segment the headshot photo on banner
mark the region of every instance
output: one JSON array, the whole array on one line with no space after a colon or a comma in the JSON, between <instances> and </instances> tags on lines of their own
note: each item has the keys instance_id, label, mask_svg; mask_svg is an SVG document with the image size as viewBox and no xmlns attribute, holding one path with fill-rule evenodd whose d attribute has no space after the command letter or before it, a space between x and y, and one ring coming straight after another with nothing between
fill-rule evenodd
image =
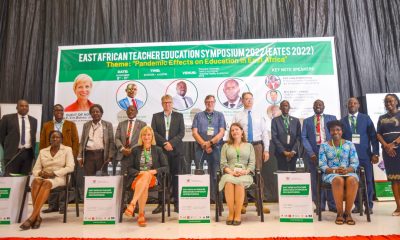
<instances>
[{"instance_id":1,"label":"headshot photo on banner","mask_svg":"<svg viewBox=\"0 0 400 240\"><path fill-rule=\"evenodd\" d=\"M234 115L243 110L242 96L243 92L251 92L254 97L254 110L271 118L280 114L279 105L281 101L286 100L292 103L291 114L301 120L313 113L312 105L315 99L325 100L325 111L340 117L340 105L334 43L334 37L319 38L266 39L248 40L154 43L140 43L74 46L60 46L58 51L59 57L55 88L55 102L65 106L65 118L75 122L79 131L85 122L91 119L88 109L94 104L100 104L104 110L103 118L111 122L115 129L119 122L126 120L125 110L131 105L135 106L138 110L137 118L149 124L154 113L162 110L160 97L165 94L173 96L173 110L183 114L186 132L190 132L194 115L205 109L204 100L207 95L214 95L216 100L215 109L223 113L229 128ZM184 141L193 141L191 134L186 134Z\"/></svg>"}]
</instances>

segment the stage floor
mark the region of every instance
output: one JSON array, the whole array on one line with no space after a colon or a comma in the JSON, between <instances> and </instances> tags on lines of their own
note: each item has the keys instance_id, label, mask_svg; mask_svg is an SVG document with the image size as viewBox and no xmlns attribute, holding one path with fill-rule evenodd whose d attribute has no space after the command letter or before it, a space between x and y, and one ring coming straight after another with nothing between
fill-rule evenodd
<instances>
[{"instance_id":1,"label":"stage floor","mask_svg":"<svg viewBox=\"0 0 400 240\"><path fill-rule=\"evenodd\" d=\"M136 222L136 218L128 218L124 216L124 221L115 225L82 225L83 208L81 208L81 215L78 219L75 216L73 205L70 205L68 219L68 223L62 223L62 215L56 213L42 214L43 220L41 228L36 230L20 231L19 224L6 225L0 226L0 237L67 237L90 238L203 238L254 238L277 237L313 237L328 236L381 235L400 234L400 217L394 217L390 215L395 208L395 202L376 202L374 208L374 213L371 217L372 221L368 223L365 216L361 216L353 214L353 217L356 222L356 226L343 225L339 226L335 225L334 220L337 214L329 212L323 212L322 217L322 221L318 222L317 217L314 218L314 223L283 223L279 222L278 210L278 204L267 204L271 210L271 214L266 214L264 223L260 222L255 211L255 206L249 206L246 214L242 216L242 225L238 226L229 226L225 224L226 209L219 222L214 222L214 205L211 210L212 220L211 224L178 224L178 214L172 213L171 217L166 219L166 223L161 223L161 215L146 214L148 226L144 228L139 227ZM149 205L146 211L150 213L155 205Z\"/></svg>"}]
</instances>

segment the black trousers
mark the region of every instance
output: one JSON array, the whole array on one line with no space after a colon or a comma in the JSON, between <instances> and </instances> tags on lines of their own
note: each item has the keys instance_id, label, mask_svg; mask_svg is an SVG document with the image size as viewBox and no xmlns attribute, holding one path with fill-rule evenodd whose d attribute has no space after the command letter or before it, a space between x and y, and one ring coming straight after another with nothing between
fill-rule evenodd
<instances>
[{"instance_id":1,"label":"black trousers","mask_svg":"<svg viewBox=\"0 0 400 240\"><path fill-rule=\"evenodd\" d=\"M175 151L165 151L164 149L164 154L167 156L169 167L170 176L171 182L170 186L172 191L172 197L173 195L175 201L175 205L178 205L178 191L179 193L178 184L178 176L180 173L180 167L183 162L184 158L184 157L183 153L178 152L174 150ZM162 195L160 192L158 197L159 203L161 203Z\"/></svg>"},{"instance_id":2,"label":"black trousers","mask_svg":"<svg viewBox=\"0 0 400 240\"><path fill-rule=\"evenodd\" d=\"M33 166L32 165L34 157L34 153L32 148L20 150L21 151L16 158L8 160L5 160L5 165L7 165L5 171L6 176L10 174L10 173L27 175L30 173Z\"/></svg>"}]
</instances>

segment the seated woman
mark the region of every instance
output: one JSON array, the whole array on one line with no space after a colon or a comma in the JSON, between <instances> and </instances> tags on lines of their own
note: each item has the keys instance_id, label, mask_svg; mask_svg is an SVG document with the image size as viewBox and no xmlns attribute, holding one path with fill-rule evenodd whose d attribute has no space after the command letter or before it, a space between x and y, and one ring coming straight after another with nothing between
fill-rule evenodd
<instances>
[{"instance_id":1,"label":"seated woman","mask_svg":"<svg viewBox=\"0 0 400 240\"><path fill-rule=\"evenodd\" d=\"M245 135L242 126L238 123L232 123L230 129L228 142L223 145L221 152L221 161L220 165L221 169L224 174L219 183L219 189L220 191L225 188L225 196L229 211L228 217L226 221L226 225L241 225L241 209L244 201L245 193L245 188L249 187L253 182L253 178L252 174L254 173L255 165L255 152L252 144L247 143Z\"/></svg>"},{"instance_id":2,"label":"seated woman","mask_svg":"<svg viewBox=\"0 0 400 240\"><path fill-rule=\"evenodd\" d=\"M50 140L50 146L41 150L31 174L35 177L31 186L31 190L33 210L30 217L19 227L23 230L34 229L39 228L42 221L40 214L41 209L43 205L47 200L51 189L61 186L65 186L66 182L65 176L69 173L74 171L74 159L71 147L62 145L62 133L58 131L52 131L49 136Z\"/></svg>"},{"instance_id":3,"label":"seated woman","mask_svg":"<svg viewBox=\"0 0 400 240\"><path fill-rule=\"evenodd\" d=\"M330 183L332 187L332 190L337 210L337 217L335 223L339 225L346 223L349 225L354 225L355 223L351 216L352 207L357 193L359 180L356 171L359 165L357 153L353 143L342 138L342 131L343 127L340 121L335 120L327 123L327 124L332 140L321 144L319 152L319 166L323 173L322 179L326 183ZM343 205L344 197L346 201L344 214L343 211Z\"/></svg>"},{"instance_id":4,"label":"seated woman","mask_svg":"<svg viewBox=\"0 0 400 240\"><path fill-rule=\"evenodd\" d=\"M128 158L126 164L128 172L128 176L133 179L130 181L132 182L131 187L134 191L133 199L127 207L124 215L130 216L134 216L134 210L137 202L139 205L138 225L142 227L147 225L144 215L144 209L147 201L149 188L155 186L157 181L156 174L160 174L164 172L168 172L168 161L161 148L156 145L153 129L149 126L146 126L140 131L138 145L132 149L132 153Z\"/></svg>"}]
</instances>

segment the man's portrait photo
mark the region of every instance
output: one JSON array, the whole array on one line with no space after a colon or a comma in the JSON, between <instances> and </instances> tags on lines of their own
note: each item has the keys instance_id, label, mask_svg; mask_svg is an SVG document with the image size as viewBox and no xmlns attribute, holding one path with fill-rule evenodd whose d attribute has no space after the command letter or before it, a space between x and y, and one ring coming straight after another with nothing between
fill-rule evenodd
<instances>
[{"instance_id":1,"label":"man's portrait photo","mask_svg":"<svg viewBox=\"0 0 400 240\"><path fill-rule=\"evenodd\" d=\"M223 92L226 98L226 99L223 103L223 104L226 108L233 109L237 109L243 107L243 106L240 95L241 90L240 87L238 80L233 78L229 78L224 81L223 86Z\"/></svg>"},{"instance_id":2,"label":"man's portrait photo","mask_svg":"<svg viewBox=\"0 0 400 240\"><path fill-rule=\"evenodd\" d=\"M127 96L123 98L118 101L118 104L120 108L126 111L129 106L132 105L136 107L136 109L139 109L143 107L144 103L144 102L136 97L138 93L138 88L137 84L133 83L128 83L130 84L127 84L125 89L126 95Z\"/></svg>"},{"instance_id":3,"label":"man's portrait photo","mask_svg":"<svg viewBox=\"0 0 400 240\"><path fill-rule=\"evenodd\" d=\"M176 93L173 97L173 108L177 110L183 110L188 109L192 107L194 103L192 97L191 97L187 95L188 89L186 82L183 80L178 80L177 84L176 85Z\"/></svg>"},{"instance_id":4,"label":"man's portrait photo","mask_svg":"<svg viewBox=\"0 0 400 240\"><path fill-rule=\"evenodd\" d=\"M274 105L278 104L282 100L282 96L280 92L276 90L271 90L266 93L266 98L267 102Z\"/></svg>"}]
</instances>

